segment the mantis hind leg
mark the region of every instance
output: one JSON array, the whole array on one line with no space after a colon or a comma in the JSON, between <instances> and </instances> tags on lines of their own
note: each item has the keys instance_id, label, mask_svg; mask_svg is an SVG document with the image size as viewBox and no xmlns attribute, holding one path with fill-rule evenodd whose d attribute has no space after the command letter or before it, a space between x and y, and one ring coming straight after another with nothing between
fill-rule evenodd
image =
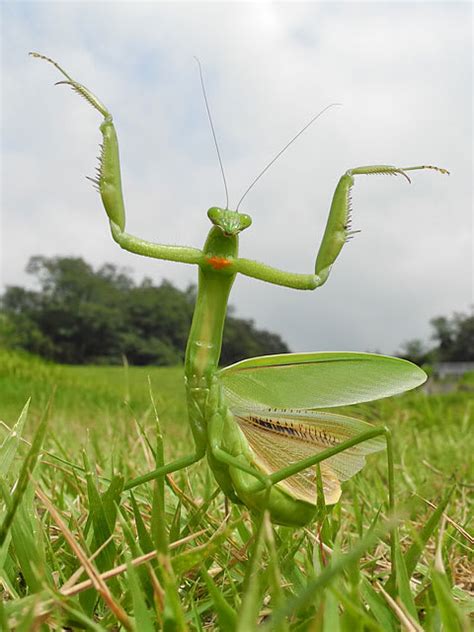
<instances>
[{"instance_id":1,"label":"mantis hind leg","mask_svg":"<svg viewBox=\"0 0 474 632\"><path fill-rule=\"evenodd\" d=\"M387 457L389 504L390 512L394 510L394 468L391 435L389 428L384 427L372 429L337 445L268 475L259 471L244 458L240 458L230 454L219 445L210 446L215 459L227 465L237 493L246 504L257 510L268 508L274 521L281 524L296 525L303 525L313 518L316 512L316 507L292 497L277 488L270 494L265 493L280 482L341 452L377 436L384 436L387 447ZM263 503L265 497L269 500L267 504Z\"/></svg>"}]
</instances>

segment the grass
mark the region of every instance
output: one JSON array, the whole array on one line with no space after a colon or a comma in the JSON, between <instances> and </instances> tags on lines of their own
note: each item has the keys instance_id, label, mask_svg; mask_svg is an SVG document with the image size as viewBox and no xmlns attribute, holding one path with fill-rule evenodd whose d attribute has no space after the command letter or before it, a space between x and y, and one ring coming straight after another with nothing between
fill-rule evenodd
<instances>
[{"instance_id":1,"label":"grass","mask_svg":"<svg viewBox=\"0 0 474 632\"><path fill-rule=\"evenodd\" d=\"M375 423L387 423L393 431L396 457L396 516L389 517L385 455L374 455L360 474L344 485L342 502L321 512L320 520L303 530L272 526L267 519L252 518L245 509L225 502L205 462L160 481L137 487L133 494L121 492L124 481L153 469L155 465L191 451L180 368L58 367L24 354L0 352L0 629L28 630L216 630L250 632L255 629L309 631L468 630L472 603L472 537L466 530L471 518L473 437L468 432L472 419L472 395L465 383L459 391L429 395L420 391L354 408L356 414ZM389 532L396 522L395 559L391 559ZM30 396L29 409L19 413ZM150 398L148 377L157 413Z\"/></svg>"}]
</instances>

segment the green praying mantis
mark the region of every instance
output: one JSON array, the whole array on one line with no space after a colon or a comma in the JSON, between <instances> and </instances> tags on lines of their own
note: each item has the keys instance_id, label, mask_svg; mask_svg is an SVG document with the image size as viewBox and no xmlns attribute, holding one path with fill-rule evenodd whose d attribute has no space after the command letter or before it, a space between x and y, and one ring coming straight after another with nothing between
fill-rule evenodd
<instances>
[{"instance_id":1,"label":"green praying mantis","mask_svg":"<svg viewBox=\"0 0 474 632\"><path fill-rule=\"evenodd\" d=\"M337 184L313 273L305 274L288 272L238 256L239 234L251 225L251 216L238 210L244 196L276 159L317 117L313 118L264 169L245 192L236 209L212 207L206 212L212 225L202 249L153 243L126 233L117 135L110 112L90 90L76 81L53 60L37 53L30 54L53 64L66 79L57 83L69 85L104 117L100 129L103 138L97 178L92 179L100 193L114 240L124 249L139 255L199 266L198 293L185 356L185 377L188 417L194 440L194 450L156 470L127 482L125 490L190 466L206 456L219 486L231 501L245 505L256 514L267 508L274 523L291 526L302 526L314 519L320 503L331 505L337 503L341 495L341 483L351 477L363 467L367 455L387 447L388 460L389 504L394 505L393 462L389 430L346 415L331 413L326 409L375 400L415 388L425 381L426 375L420 368L405 360L376 354L340 352L282 354L251 358L219 370L223 330L229 294L238 273L263 281L300 290L314 290L326 282L333 264L350 235L351 209L350 193L356 176L376 174L402 175L409 181L408 171L427 169L448 173L445 169L424 165L400 168L388 165L363 166L347 170ZM227 186L208 104L201 71L199 66L205 102L227 194ZM318 487L324 497L318 499Z\"/></svg>"}]
</instances>

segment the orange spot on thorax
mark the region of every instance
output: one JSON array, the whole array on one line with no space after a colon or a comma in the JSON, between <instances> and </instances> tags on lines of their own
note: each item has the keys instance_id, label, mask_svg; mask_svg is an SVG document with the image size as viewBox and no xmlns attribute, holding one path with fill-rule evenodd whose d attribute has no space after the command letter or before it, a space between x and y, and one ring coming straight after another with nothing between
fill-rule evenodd
<instances>
[{"instance_id":1,"label":"orange spot on thorax","mask_svg":"<svg viewBox=\"0 0 474 632\"><path fill-rule=\"evenodd\" d=\"M219 270L231 265L231 261L223 257L214 256L207 259L209 263L215 270Z\"/></svg>"}]
</instances>

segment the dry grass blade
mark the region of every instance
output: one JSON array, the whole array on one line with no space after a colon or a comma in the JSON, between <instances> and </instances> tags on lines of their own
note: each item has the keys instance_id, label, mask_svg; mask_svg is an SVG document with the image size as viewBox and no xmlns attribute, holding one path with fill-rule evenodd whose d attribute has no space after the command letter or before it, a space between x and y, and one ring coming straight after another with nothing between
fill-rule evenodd
<instances>
[{"instance_id":1,"label":"dry grass blade","mask_svg":"<svg viewBox=\"0 0 474 632\"><path fill-rule=\"evenodd\" d=\"M442 546L445 530L446 522L447 520L445 514L443 516L440 527L438 536L438 540L436 548L434 566L437 571L444 575L446 573L442 557Z\"/></svg>"},{"instance_id":2,"label":"dry grass blade","mask_svg":"<svg viewBox=\"0 0 474 632\"><path fill-rule=\"evenodd\" d=\"M71 586L74 586L84 572L85 570L82 564L69 578L63 585L61 589L62 594L66 594L64 591ZM96 549L92 555L88 558L91 563L106 547L113 538L112 534L101 546Z\"/></svg>"},{"instance_id":3,"label":"dry grass blade","mask_svg":"<svg viewBox=\"0 0 474 632\"><path fill-rule=\"evenodd\" d=\"M316 534L310 531L309 529L305 528L304 530L309 539L318 544L318 546L321 546L324 552L329 554L330 556L334 553L333 549L321 540L320 534Z\"/></svg>"},{"instance_id":4,"label":"dry grass blade","mask_svg":"<svg viewBox=\"0 0 474 632\"><path fill-rule=\"evenodd\" d=\"M474 545L474 537L471 535L462 527L451 518L447 514L443 513L443 518L450 524L472 545ZM436 509L436 505L430 501L417 494L417 496L432 508Z\"/></svg>"},{"instance_id":5,"label":"dry grass blade","mask_svg":"<svg viewBox=\"0 0 474 632\"><path fill-rule=\"evenodd\" d=\"M423 632L423 628L416 622L412 618L405 610L402 605L393 599L383 588L380 584L376 584L377 589L383 596L399 620L404 629L408 632Z\"/></svg>"},{"instance_id":6,"label":"dry grass blade","mask_svg":"<svg viewBox=\"0 0 474 632\"><path fill-rule=\"evenodd\" d=\"M36 486L36 493L62 532L64 537L84 568L85 572L89 575L91 581L91 585L101 596L110 609L126 629L132 631L133 629L132 623L124 610L114 599L107 585L90 561L88 557L79 545L56 509L38 486Z\"/></svg>"},{"instance_id":7,"label":"dry grass blade","mask_svg":"<svg viewBox=\"0 0 474 632\"><path fill-rule=\"evenodd\" d=\"M74 596L94 586L92 578L70 586L70 579L60 588L60 593L65 596ZM96 575L104 582L126 571L128 566L127 564L122 564L101 574ZM149 552L130 561L130 566L137 567L155 558L160 554L155 550ZM172 543L171 543L169 548L172 549L176 548L204 534L208 530L204 529Z\"/></svg>"}]
</instances>

